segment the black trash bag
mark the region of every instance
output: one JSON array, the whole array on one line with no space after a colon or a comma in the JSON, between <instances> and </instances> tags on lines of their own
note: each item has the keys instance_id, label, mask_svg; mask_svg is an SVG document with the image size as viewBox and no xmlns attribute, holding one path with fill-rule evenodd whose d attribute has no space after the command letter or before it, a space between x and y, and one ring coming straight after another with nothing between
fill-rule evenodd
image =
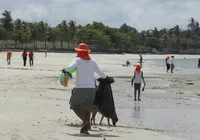
<instances>
[{"instance_id":1,"label":"black trash bag","mask_svg":"<svg viewBox=\"0 0 200 140\"><path fill-rule=\"evenodd\" d=\"M107 77L106 79L100 78L96 80L99 81L99 84L96 91L96 94L94 102L95 105L99 106L99 109L100 113L106 117L111 118L114 116L112 115L116 115L114 99L113 100L113 95L112 91L111 84L115 82L113 78L114 77Z\"/></svg>"}]
</instances>

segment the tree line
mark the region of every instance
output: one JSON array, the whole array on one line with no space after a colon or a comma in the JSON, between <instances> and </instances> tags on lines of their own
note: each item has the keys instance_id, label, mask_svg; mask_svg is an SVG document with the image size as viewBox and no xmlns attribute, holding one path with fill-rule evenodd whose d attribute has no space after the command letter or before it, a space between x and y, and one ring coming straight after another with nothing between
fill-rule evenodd
<instances>
[{"instance_id":1,"label":"tree line","mask_svg":"<svg viewBox=\"0 0 200 140\"><path fill-rule=\"evenodd\" d=\"M169 29L165 28L158 30L157 28L146 30L139 31L133 27L126 24L127 23L122 24L120 28L114 28L104 25L103 23L94 21L94 22L85 26L80 25L76 25L76 21L70 20L68 23L65 19L61 23L54 27L51 27L49 24L42 21L38 22L28 22L18 18L14 20L11 15L10 11L5 10L2 14L2 16L0 19L0 41L4 42L0 47L3 48L10 48L9 42L12 41L14 42L14 48L26 48L27 44L31 45L33 49L49 49L49 45L50 43L53 49L70 50L77 44L81 42L87 43L93 50L102 51L114 51L127 52L134 53L138 51L149 51L153 49L160 52L176 53L180 53L185 50L190 49L200 49L200 31L199 22L192 18L190 19L186 29L181 29L178 24ZM43 47L37 45L42 42L44 44Z\"/></svg>"}]
</instances>

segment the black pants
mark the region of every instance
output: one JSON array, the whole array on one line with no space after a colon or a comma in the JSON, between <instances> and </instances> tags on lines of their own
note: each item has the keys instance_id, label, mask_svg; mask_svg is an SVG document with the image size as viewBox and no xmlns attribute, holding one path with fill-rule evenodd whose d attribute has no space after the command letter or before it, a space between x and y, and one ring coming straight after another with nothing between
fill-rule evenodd
<instances>
[{"instance_id":1,"label":"black pants","mask_svg":"<svg viewBox=\"0 0 200 140\"><path fill-rule=\"evenodd\" d=\"M167 73L170 68L170 64L168 63L166 63L167 71Z\"/></svg>"},{"instance_id":2,"label":"black pants","mask_svg":"<svg viewBox=\"0 0 200 140\"><path fill-rule=\"evenodd\" d=\"M29 58L30 67L31 66L33 66L33 58Z\"/></svg>"},{"instance_id":3,"label":"black pants","mask_svg":"<svg viewBox=\"0 0 200 140\"><path fill-rule=\"evenodd\" d=\"M140 99L141 87L141 83L135 83L134 86L134 98L136 101L136 97L138 91L138 99Z\"/></svg>"},{"instance_id":4,"label":"black pants","mask_svg":"<svg viewBox=\"0 0 200 140\"><path fill-rule=\"evenodd\" d=\"M11 63L11 58L7 58L7 64L10 65Z\"/></svg>"},{"instance_id":5,"label":"black pants","mask_svg":"<svg viewBox=\"0 0 200 140\"><path fill-rule=\"evenodd\" d=\"M25 56L23 56L23 63L25 67L26 65L27 57Z\"/></svg>"}]
</instances>

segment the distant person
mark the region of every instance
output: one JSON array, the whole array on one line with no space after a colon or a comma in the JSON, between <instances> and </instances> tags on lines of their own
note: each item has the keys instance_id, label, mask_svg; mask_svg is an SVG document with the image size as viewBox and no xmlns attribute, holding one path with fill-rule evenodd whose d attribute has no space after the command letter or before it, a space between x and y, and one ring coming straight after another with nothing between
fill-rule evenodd
<instances>
[{"instance_id":1,"label":"distant person","mask_svg":"<svg viewBox=\"0 0 200 140\"><path fill-rule=\"evenodd\" d=\"M171 56L170 61L171 72L172 74L175 67L174 62L174 56Z\"/></svg>"},{"instance_id":2,"label":"distant person","mask_svg":"<svg viewBox=\"0 0 200 140\"><path fill-rule=\"evenodd\" d=\"M33 66L33 63L34 55L32 51L30 51L29 56L29 60L30 66Z\"/></svg>"},{"instance_id":3,"label":"distant person","mask_svg":"<svg viewBox=\"0 0 200 140\"><path fill-rule=\"evenodd\" d=\"M131 64L127 59L126 64L127 67L131 66Z\"/></svg>"},{"instance_id":4,"label":"distant person","mask_svg":"<svg viewBox=\"0 0 200 140\"><path fill-rule=\"evenodd\" d=\"M170 68L170 57L168 55L165 60L166 60L167 74Z\"/></svg>"},{"instance_id":5,"label":"distant person","mask_svg":"<svg viewBox=\"0 0 200 140\"><path fill-rule=\"evenodd\" d=\"M198 60L198 68L200 68L200 57Z\"/></svg>"},{"instance_id":6,"label":"distant person","mask_svg":"<svg viewBox=\"0 0 200 140\"><path fill-rule=\"evenodd\" d=\"M142 55L140 55L139 54L140 60L139 63L140 61L140 66L142 66L143 59Z\"/></svg>"},{"instance_id":7,"label":"distant person","mask_svg":"<svg viewBox=\"0 0 200 140\"><path fill-rule=\"evenodd\" d=\"M10 65L11 63L12 52L10 51L8 51L7 54L7 64Z\"/></svg>"},{"instance_id":8,"label":"distant person","mask_svg":"<svg viewBox=\"0 0 200 140\"><path fill-rule=\"evenodd\" d=\"M132 86L134 82L134 101L137 101L137 100L136 96L138 91L138 101L140 101L141 101L140 96L141 91L141 87L142 79L145 86L146 84L143 76L143 72L141 70L142 67L139 65L137 65L135 69L133 78L131 83L131 87Z\"/></svg>"},{"instance_id":9,"label":"distant person","mask_svg":"<svg viewBox=\"0 0 200 140\"><path fill-rule=\"evenodd\" d=\"M26 66L27 57L27 53L25 49L23 53L22 52L23 61L23 65Z\"/></svg>"},{"instance_id":10,"label":"distant person","mask_svg":"<svg viewBox=\"0 0 200 140\"><path fill-rule=\"evenodd\" d=\"M47 50L45 50L45 59L47 56Z\"/></svg>"}]
</instances>

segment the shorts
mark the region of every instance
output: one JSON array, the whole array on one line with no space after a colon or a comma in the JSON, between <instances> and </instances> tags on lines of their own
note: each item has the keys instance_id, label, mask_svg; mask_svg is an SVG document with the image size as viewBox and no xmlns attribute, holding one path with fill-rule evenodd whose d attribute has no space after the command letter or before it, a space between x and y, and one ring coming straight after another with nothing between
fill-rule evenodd
<instances>
[{"instance_id":1,"label":"shorts","mask_svg":"<svg viewBox=\"0 0 200 140\"><path fill-rule=\"evenodd\" d=\"M72 94L69 102L70 106L70 109L82 108L81 107L86 111L90 112L91 109L95 98L95 90L97 89L93 88L74 88L72 92Z\"/></svg>"},{"instance_id":2,"label":"shorts","mask_svg":"<svg viewBox=\"0 0 200 140\"><path fill-rule=\"evenodd\" d=\"M140 90L141 88L141 83L134 83L134 86L135 90Z\"/></svg>"}]
</instances>

